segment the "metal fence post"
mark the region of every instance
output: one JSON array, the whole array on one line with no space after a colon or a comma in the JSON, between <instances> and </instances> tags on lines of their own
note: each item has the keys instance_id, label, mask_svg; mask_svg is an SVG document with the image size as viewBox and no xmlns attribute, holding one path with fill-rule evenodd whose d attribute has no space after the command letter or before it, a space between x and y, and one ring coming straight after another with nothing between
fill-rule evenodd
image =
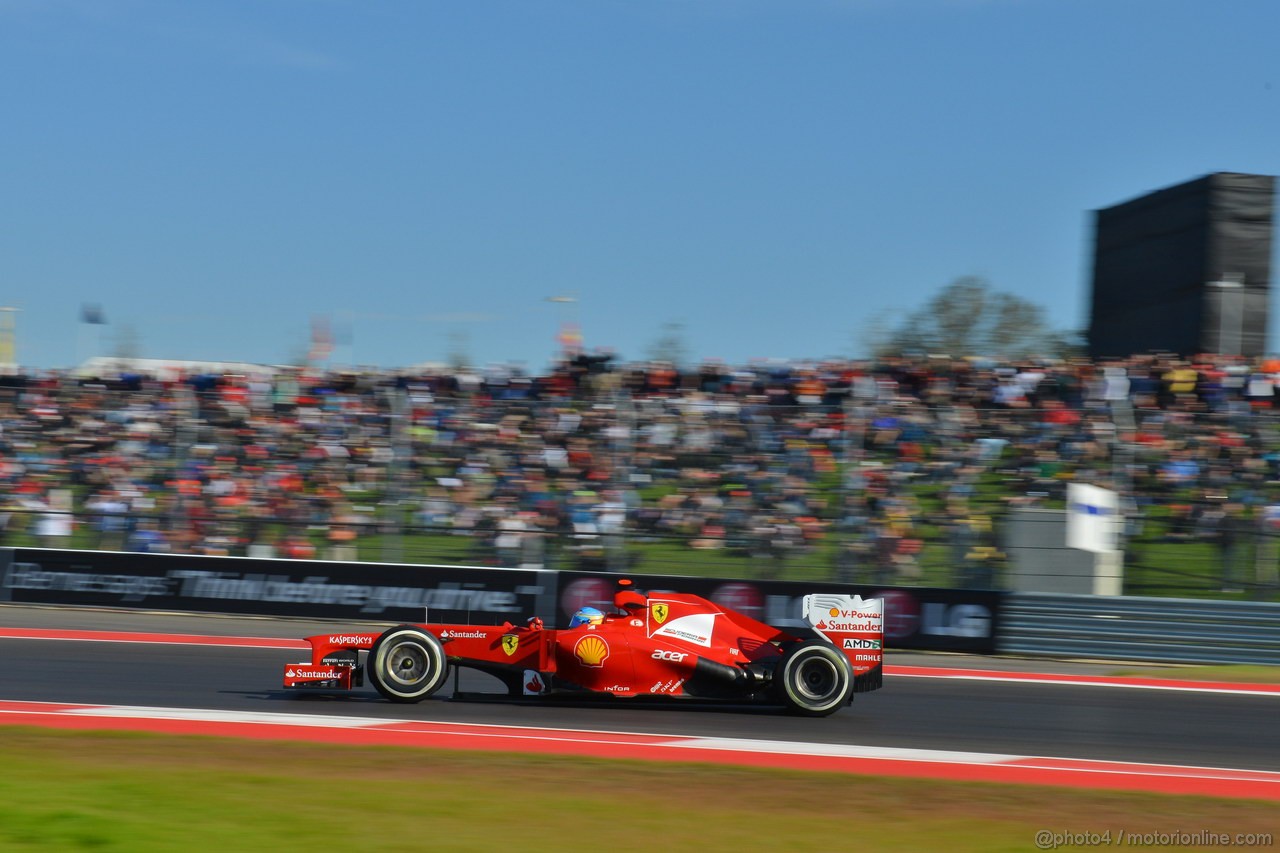
<instances>
[{"instance_id":1,"label":"metal fence post","mask_svg":"<svg viewBox=\"0 0 1280 853\"><path fill-rule=\"evenodd\" d=\"M388 386L384 393L388 405L387 438L390 451L390 458L387 468L388 483L385 491L381 549L383 562L401 562L404 554L404 513L401 472L405 461L411 453L405 421L407 417L408 403L407 390L396 386Z\"/></svg>"}]
</instances>

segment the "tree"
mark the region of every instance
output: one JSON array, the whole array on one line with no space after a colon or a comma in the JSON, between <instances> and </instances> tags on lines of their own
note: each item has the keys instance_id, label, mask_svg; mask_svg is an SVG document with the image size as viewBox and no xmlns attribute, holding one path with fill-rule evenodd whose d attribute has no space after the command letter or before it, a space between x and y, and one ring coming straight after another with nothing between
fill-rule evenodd
<instances>
[{"instance_id":1,"label":"tree","mask_svg":"<svg viewBox=\"0 0 1280 853\"><path fill-rule=\"evenodd\" d=\"M897 355L917 352L945 354L954 357L979 356L1014 358L1037 354L1061 356L1071 339L1071 333L1050 331L1045 321L1043 308L1012 294L993 291L984 279L964 276L945 287L922 308L909 315L904 322L891 332L876 351L878 355Z\"/></svg>"}]
</instances>

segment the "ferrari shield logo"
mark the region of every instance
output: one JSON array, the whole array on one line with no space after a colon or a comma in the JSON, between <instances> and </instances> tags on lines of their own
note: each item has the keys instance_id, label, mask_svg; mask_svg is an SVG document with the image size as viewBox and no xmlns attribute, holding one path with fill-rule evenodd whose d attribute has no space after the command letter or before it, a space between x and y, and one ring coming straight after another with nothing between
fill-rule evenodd
<instances>
[{"instance_id":1,"label":"ferrari shield logo","mask_svg":"<svg viewBox=\"0 0 1280 853\"><path fill-rule=\"evenodd\" d=\"M517 651L519 643L519 636L515 635L504 635L502 638L502 647L507 656L511 656Z\"/></svg>"},{"instance_id":2,"label":"ferrari shield logo","mask_svg":"<svg viewBox=\"0 0 1280 853\"><path fill-rule=\"evenodd\" d=\"M664 603L655 603L651 605L651 616L654 622L661 624L665 622L669 614L669 606Z\"/></svg>"}]
</instances>

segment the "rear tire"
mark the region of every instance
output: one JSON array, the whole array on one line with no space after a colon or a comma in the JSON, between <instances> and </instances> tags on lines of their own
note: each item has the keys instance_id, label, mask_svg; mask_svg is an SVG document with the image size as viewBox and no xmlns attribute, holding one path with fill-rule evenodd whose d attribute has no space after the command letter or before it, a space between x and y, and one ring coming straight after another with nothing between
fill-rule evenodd
<instances>
[{"instance_id":1,"label":"rear tire","mask_svg":"<svg viewBox=\"0 0 1280 853\"><path fill-rule=\"evenodd\" d=\"M778 664L774 676L774 685L784 704L794 713L806 716L826 716L834 713L849 702L853 691L853 679L852 670L845 655L829 643L818 641L800 643L788 650Z\"/></svg>"},{"instance_id":2,"label":"rear tire","mask_svg":"<svg viewBox=\"0 0 1280 853\"><path fill-rule=\"evenodd\" d=\"M366 669L370 681L381 695L392 702L409 703L421 701L434 693L445 683L448 673L448 664L441 642L433 635L415 626L401 625L386 631L375 641L369 653Z\"/></svg>"}]
</instances>

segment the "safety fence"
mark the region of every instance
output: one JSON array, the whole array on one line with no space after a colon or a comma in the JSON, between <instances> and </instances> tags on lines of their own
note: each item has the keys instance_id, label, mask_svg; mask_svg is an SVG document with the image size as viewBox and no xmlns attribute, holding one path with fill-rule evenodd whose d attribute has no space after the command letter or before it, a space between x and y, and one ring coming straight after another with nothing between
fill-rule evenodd
<instances>
[{"instance_id":1,"label":"safety fence","mask_svg":"<svg viewBox=\"0 0 1280 853\"><path fill-rule=\"evenodd\" d=\"M1280 604L1263 602L1223 601L1125 596L1121 597L1032 593L1014 593L1006 596L997 648L1000 653L1049 657L1201 663L1280 665Z\"/></svg>"},{"instance_id":2,"label":"safety fence","mask_svg":"<svg viewBox=\"0 0 1280 853\"><path fill-rule=\"evenodd\" d=\"M508 525L495 515L479 514L465 523L421 525L387 513L333 525L324 519L224 515L190 521L185 517L136 512L123 519L89 511L78 513L0 509L8 524L0 546L338 561L460 565L733 577L761 580L830 581L881 586L921 586L966 589L1019 589L1011 575L1022 570L1017 557L1028 549L1014 532L1032 521L1061 528L1062 510L1037 520L1018 510L1007 511L987 533L927 516L916 523L913 537L884 532L862 539L834 524L810 537L802 527L776 518L718 531L693 533L642 527L629 513L617 524ZM1123 558L1115 567L1125 594L1280 602L1280 532L1270 527L1242 532L1226 539L1181 527L1151 524L1142 535L1125 539ZM1055 555L1042 548L1031 548L1043 577L1071 575L1059 564L1067 552L1060 542ZM65 535L38 535L36 530L54 515ZM187 524L199 541L185 540L176 535Z\"/></svg>"},{"instance_id":3,"label":"safety fence","mask_svg":"<svg viewBox=\"0 0 1280 853\"><path fill-rule=\"evenodd\" d=\"M432 621L494 626L537 616L552 625L563 625L580 606L611 607L619 575L601 572L487 568L452 565L420 565L0 548L0 603L35 604L388 622ZM1004 592L926 588L884 588L828 582L773 581L627 573L636 588L696 594L767 624L799 633L807 625L801 618L801 598L809 593L840 593L882 598L886 604L885 641L890 648L977 653L994 653Z\"/></svg>"},{"instance_id":4,"label":"safety fence","mask_svg":"<svg viewBox=\"0 0 1280 853\"><path fill-rule=\"evenodd\" d=\"M294 560L0 548L0 602L382 621L450 621L494 625L537 615L556 625L583 604L608 607L618 575L608 572ZM888 649L1141 661L1280 665L1280 603L998 592L985 590L859 585L825 581L793 581L627 573L640 589L692 592L778 627L799 627L798 597L811 592L842 592L884 599Z\"/></svg>"}]
</instances>

